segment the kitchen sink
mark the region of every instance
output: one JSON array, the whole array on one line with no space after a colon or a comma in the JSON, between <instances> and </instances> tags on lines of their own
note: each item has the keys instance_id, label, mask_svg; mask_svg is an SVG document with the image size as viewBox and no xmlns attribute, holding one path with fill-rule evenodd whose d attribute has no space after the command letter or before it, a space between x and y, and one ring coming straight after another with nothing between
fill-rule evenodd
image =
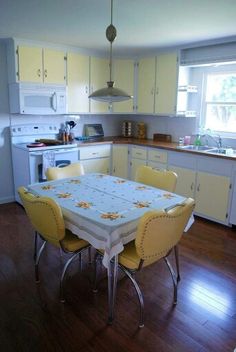
<instances>
[{"instance_id":1,"label":"kitchen sink","mask_svg":"<svg viewBox=\"0 0 236 352\"><path fill-rule=\"evenodd\" d=\"M235 154L234 150L231 148L216 148L206 151L208 153L215 154L230 155L231 155Z\"/></svg>"},{"instance_id":2,"label":"kitchen sink","mask_svg":"<svg viewBox=\"0 0 236 352\"><path fill-rule=\"evenodd\" d=\"M216 150L216 148L207 146L199 146L191 145L187 145L185 146L178 146L179 149L187 150L198 151L205 151Z\"/></svg>"},{"instance_id":3,"label":"kitchen sink","mask_svg":"<svg viewBox=\"0 0 236 352\"><path fill-rule=\"evenodd\" d=\"M188 145L184 146L178 146L177 148L184 150L187 150L197 152L203 152L207 154L216 154L221 155L236 156L236 151L235 151L231 148L218 148L206 146L199 146L191 145Z\"/></svg>"}]
</instances>

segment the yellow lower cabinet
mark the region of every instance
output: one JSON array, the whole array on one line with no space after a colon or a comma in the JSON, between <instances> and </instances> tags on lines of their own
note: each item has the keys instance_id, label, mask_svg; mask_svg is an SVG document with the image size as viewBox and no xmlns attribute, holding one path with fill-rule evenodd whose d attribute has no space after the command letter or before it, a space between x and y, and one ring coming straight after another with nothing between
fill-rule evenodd
<instances>
[{"instance_id":1,"label":"yellow lower cabinet","mask_svg":"<svg viewBox=\"0 0 236 352\"><path fill-rule=\"evenodd\" d=\"M83 160L80 162L83 164L85 172L85 174L88 173L96 173L109 174L110 170L110 158L103 158L99 159L95 159Z\"/></svg>"},{"instance_id":2,"label":"yellow lower cabinet","mask_svg":"<svg viewBox=\"0 0 236 352\"><path fill-rule=\"evenodd\" d=\"M182 168L174 166L169 166L168 170L174 171L177 175L178 176L177 181L175 193L183 196L188 197L194 198L195 186L196 172L193 170L185 168Z\"/></svg>"},{"instance_id":3,"label":"yellow lower cabinet","mask_svg":"<svg viewBox=\"0 0 236 352\"><path fill-rule=\"evenodd\" d=\"M112 175L123 178L127 179L128 177L128 146L126 145L113 145L112 154Z\"/></svg>"},{"instance_id":4,"label":"yellow lower cabinet","mask_svg":"<svg viewBox=\"0 0 236 352\"><path fill-rule=\"evenodd\" d=\"M197 172L196 195L196 203L195 212L216 219L220 221L225 222L227 218L228 202L230 187L230 177L216 175L202 172Z\"/></svg>"}]
</instances>

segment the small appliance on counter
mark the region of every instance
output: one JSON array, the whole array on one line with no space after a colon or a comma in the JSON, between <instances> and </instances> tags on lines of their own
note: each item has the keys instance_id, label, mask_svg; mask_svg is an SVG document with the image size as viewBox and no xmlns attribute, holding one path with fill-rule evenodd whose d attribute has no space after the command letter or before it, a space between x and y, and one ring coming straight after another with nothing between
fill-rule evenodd
<instances>
[{"instance_id":1,"label":"small appliance on counter","mask_svg":"<svg viewBox=\"0 0 236 352\"><path fill-rule=\"evenodd\" d=\"M146 137L146 124L143 122L141 122L137 124L137 138L140 139L145 139Z\"/></svg>"},{"instance_id":2,"label":"small appliance on counter","mask_svg":"<svg viewBox=\"0 0 236 352\"><path fill-rule=\"evenodd\" d=\"M104 133L103 129L102 124L85 124L84 127L85 137L88 137L88 139L97 139L102 138L104 137Z\"/></svg>"},{"instance_id":3,"label":"small appliance on counter","mask_svg":"<svg viewBox=\"0 0 236 352\"><path fill-rule=\"evenodd\" d=\"M122 125L122 136L125 137L132 137L133 135L133 125L131 121L124 121Z\"/></svg>"}]
</instances>

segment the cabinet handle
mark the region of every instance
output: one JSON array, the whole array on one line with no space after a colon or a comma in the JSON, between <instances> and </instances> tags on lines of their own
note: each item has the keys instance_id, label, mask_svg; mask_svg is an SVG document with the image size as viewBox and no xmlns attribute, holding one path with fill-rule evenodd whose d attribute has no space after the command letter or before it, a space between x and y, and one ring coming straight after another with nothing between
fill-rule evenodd
<instances>
[{"instance_id":1,"label":"cabinet handle","mask_svg":"<svg viewBox=\"0 0 236 352\"><path fill-rule=\"evenodd\" d=\"M138 155L142 155L142 153L141 152L137 152L134 154Z\"/></svg>"},{"instance_id":2,"label":"cabinet handle","mask_svg":"<svg viewBox=\"0 0 236 352\"><path fill-rule=\"evenodd\" d=\"M114 166L113 171L114 174L116 170Z\"/></svg>"},{"instance_id":3,"label":"cabinet handle","mask_svg":"<svg viewBox=\"0 0 236 352\"><path fill-rule=\"evenodd\" d=\"M151 95L154 95L154 88L152 88L151 91Z\"/></svg>"},{"instance_id":4,"label":"cabinet handle","mask_svg":"<svg viewBox=\"0 0 236 352\"><path fill-rule=\"evenodd\" d=\"M99 153L97 152L93 152L92 155L97 155Z\"/></svg>"},{"instance_id":5,"label":"cabinet handle","mask_svg":"<svg viewBox=\"0 0 236 352\"><path fill-rule=\"evenodd\" d=\"M159 93L159 88L156 88L156 95L160 94Z\"/></svg>"},{"instance_id":6,"label":"cabinet handle","mask_svg":"<svg viewBox=\"0 0 236 352\"><path fill-rule=\"evenodd\" d=\"M194 188L194 183L192 182L190 189L191 188L192 191Z\"/></svg>"},{"instance_id":7,"label":"cabinet handle","mask_svg":"<svg viewBox=\"0 0 236 352\"><path fill-rule=\"evenodd\" d=\"M156 155L155 156L156 159L160 159L160 156Z\"/></svg>"},{"instance_id":8,"label":"cabinet handle","mask_svg":"<svg viewBox=\"0 0 236 352\"><path fill-rule=\"evenodd\" d=\"M47 69L45 69L44 73L44 77L47 78L48 72L47 74Z\"/></svg>"},{"instance_id":9,"label":"cabinet handle","mask_svg":"<svg viewBox=\"0 0 236 352\"><path fill-rule=\"evenodd\" d=\"M200 184L198 184L197 190L199 193L200 189Z\"/></svg>"},{"instance_id":10,"label":"cabinet handle","mask_svg":"<svg viewBox=\"0 0 236 352\"><path fill-rule=\"evenodd\" d=\"M88 86L85 86L85 93L88 94Z\"/></svg>"},{"instance_id":11,"label":"cabinet handle","mask_svg":"<svg viewBox=\"0 0 236 352\"><path fill-rule=\"evenodd\" d=\"M38 77L41 77L41 70L39 69L38 68L37 73Z\"/></svg>"}]
</instances>

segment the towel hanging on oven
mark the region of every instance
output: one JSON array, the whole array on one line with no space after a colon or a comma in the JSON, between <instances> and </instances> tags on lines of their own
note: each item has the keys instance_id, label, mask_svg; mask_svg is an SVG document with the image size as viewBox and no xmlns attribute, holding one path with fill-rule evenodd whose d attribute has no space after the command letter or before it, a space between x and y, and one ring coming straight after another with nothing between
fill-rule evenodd
<instances>
[{"instance_id":1,"label":"towel hanging on oven","mask_svg":"<svg viewBox=\"0 0 236 352\"><path fill-rule=\"evenodd\" d=\"M45 173L47 169L47 168L51 167L55 167L56 166L55 159L55 155L54 151L47 151L43 152L43 162L42 175L42 179L46 180L46 176Z\"/></svg>"}]
</instances>

